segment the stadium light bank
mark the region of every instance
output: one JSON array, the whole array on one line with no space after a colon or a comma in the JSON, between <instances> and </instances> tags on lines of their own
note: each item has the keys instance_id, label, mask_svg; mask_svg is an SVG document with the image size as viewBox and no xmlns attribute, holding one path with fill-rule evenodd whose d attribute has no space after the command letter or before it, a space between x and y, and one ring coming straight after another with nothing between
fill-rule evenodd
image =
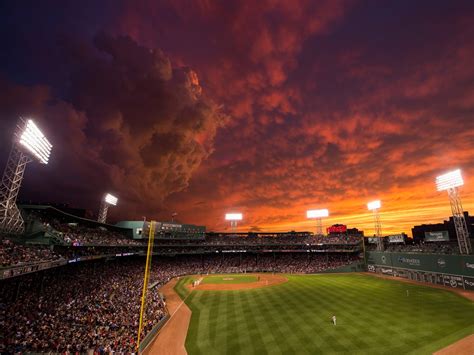
<instances>
[{"instance_id":1,"label":"stadium light bank","mask_svg":"<svg viewBox=\"0 0 474 355\"><path fill-rule=\"evenodd\" d=\"M102 223L106 223L108 210L109 206L116 206L118 202L118 198L113 195L109 193L107 193L102 200L100 205L98 217L98 221Z\"/></svg>"},{"instance_id":2,"label":"stadium light bank","mask_svg":"<svg viewBox=\"0 0 474 355\"><path fill-rule=\"evenodd\" d=\"M459 194L458 187L463 186L464 182L460 168L446 173L437 177L436 180L436 185L437 191L447 191L449 198L454 222L460 251L461 254L470 254L472 250L472 247L469 240L469 234Z\"/></svg>"},{"instance_id":3,"label":"stadium light bank","mask_svg":"<svg viewBox=\"0 0 474 355\"><path fill-rule=\"evenodd\" d=\"M48 164L52 149L52 145L45 136L32 119L24 119L20 117L13 137L12 147L9 156L1 182L0 189L0 230L6 233L16 234L20 234L24 232L24 222L20 212L16 204L17 197L19 192L27 164L35 160L44 165Z\"/></svg>"},{"instance_id":4,"label":"stadium light bank","mask_svg":"<svg viewBox=\"0 0 474 355\"><path fill-rule=\"evenodd\" d=\"M231 230L232 232L236 232L237 228L237 223L243 219L243 217L242 213L226 213L225 215L225 219L226 221L230 221L231 225Z\"/></svg>"},{"instance_id":5,"label":"stadium light bank","mask_svg":"<svg viewBox=\"0 0 474 355\"><path fill-rule=\"evenodd\" d=\"M306 211L306 215L308 219L315 219L316 221L317 226L316 233L318 235L323 235L323 233L322 218L327 217L329 216L329 212L328 209L319 209L317 210L308 210Z\"/></svg>"},{"instance_id":6,"label":"stadium light bank","mask_svg":"<svg viewBox=\"0 0 474 355\"><path fill-rule=\"evenodd\" d=\"M381 201L379 200L376 200L372 201L367 204L368 210L373 211L374 221L374 227L375 235L377 238L377 250L382 251L383 251L384 247L382 238L381 225L379 213L379 209L381 208Z\"/></svg>"}]
</instances>

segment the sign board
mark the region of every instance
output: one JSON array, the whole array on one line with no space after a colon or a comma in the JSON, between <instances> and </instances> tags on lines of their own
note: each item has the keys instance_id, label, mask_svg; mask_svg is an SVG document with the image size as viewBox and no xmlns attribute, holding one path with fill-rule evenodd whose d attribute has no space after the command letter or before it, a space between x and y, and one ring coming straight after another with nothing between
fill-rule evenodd
<instances>
[{"instance_id":1,"label":"sign board","mask_svg":"<svg viewBox=\"0 0 474 355\"><path fill-rule=\"evenodd\" d=\"M327 232L328 234L335 233L346 233L347 231L347 226L345 225L334 225L332 226L327 228Z\"/></svg>"},{"instance_id":2,"label":"sign board","mask_svg":"<svg viewBox=\"0 0 474 355\"><path fill-rule=\"evenodd\" d=\"M459 276L451 275L443 275L444 283L444 285L453 288L463 288L463 277Z\"/></svg>"},{"instance_id":3,"label":"sign board","mask_svg":"<svg viewBox=\"0 0 474 355\"><path fill-rule=\"evenodd\" d=\"M389 243L404 243L405 241L405 235L403 234L395 234L397 235L392 235L388 236Z\"/></svg>"},{"instance_id":4,"label":"sign board","mask_svg":"<svg viewBox=\"0 0 474 355\"><path fill-rule=\"evenodd\" d=\"M421 271L456 275L460 275L474 277L474 255L454 255L434 254L412 253L397 253L370 251L366 253L367 255L367 262L370 264L388 267L404 269L409 269Z\"/></svg>"},{"instance_id":5,"label":"sign board","mask_svg":"<svg viewBox=\"0 0 474 355\"><path fill-rule=\"evenodd\" d=\"M464 282L464 288L467 290L474 290L474 278L470 277L463 276Z\"/></svg>"},{"instance_id":6,"label":"sign board","mask_svg":"<svg viewBox=\"0 0 474 355\"><path fill-rule=\"evenodd\" d=\"M425 232L425 241L429 242L444 241L449 241L449 235L448 231L433 231L429 232Z\"/></svg>"}]
</instances>

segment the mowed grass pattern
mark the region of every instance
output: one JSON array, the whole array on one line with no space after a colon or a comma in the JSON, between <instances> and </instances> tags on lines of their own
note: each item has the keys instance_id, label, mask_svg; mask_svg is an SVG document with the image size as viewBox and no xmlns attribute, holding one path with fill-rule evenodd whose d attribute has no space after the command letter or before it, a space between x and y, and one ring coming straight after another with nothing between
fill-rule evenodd
<instances>
[{"instance_id":1,"label":"mowed grass pattern","mask_svg":"<svg viewBox=\"0 0 474 355\"><path fill-rule=\"evenodd\" d=\"M474 332L474 306L472 302L448 291L356 274L288 276L290 282L266 288L236 291L194 291L189 294L183 285L190 280L182 279L177 286L177 290L192 310L192 318L186 341L186 347L189 354L328 354L429 354ZM337 326L331 325L331 317L334 313L337 317ZM409 290L408 298L405 290Z\"/></svg>"},{"instance_id":2,"label":"mowed grass pattern","mask_svg":"<svg viewBox=\"0 0 474 355\"><path fill-rule=\"evenodd\" d=\"M201 283L204 284L230 284L247 283L259 281L257 277L253 275L214 275L212 276L205 276L203 279Z\"/></svg>"}]
</instances>

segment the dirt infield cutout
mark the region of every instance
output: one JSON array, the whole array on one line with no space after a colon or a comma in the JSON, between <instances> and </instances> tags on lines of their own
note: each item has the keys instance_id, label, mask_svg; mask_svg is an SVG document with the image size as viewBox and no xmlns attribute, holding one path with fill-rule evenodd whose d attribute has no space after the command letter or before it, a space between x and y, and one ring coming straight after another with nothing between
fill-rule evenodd
<instances>
[{"instance_id":1,"label":"dirt infield cutout","mask_svg":"<svg viewBox=\"0 0 474 355\"><path fill-rule=\"evenodd\" d=\"M202 283L195 287L192 286L192 284L188 285L189 290L198 290L219 291L236 290L253 289L272 286L281 284L287 282L288 280L287 278L281 275L269 274L246 274L249 276L254 276L258 278L258 281L252 282L233 283L225 284L226 283L218 284L219 283L213 284L212 283L204 284ZM216 276L215 274L208 276Z\"/></svg>"}]
</instances>

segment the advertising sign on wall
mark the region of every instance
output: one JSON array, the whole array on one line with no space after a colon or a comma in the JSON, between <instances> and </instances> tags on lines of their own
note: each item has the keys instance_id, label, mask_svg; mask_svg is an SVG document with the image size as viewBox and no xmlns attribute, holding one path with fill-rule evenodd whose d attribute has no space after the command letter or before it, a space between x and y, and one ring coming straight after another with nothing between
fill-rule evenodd
<instances>
[{"instance_id":1,"label":"advertising sign on wall","mask_svg":"<svg viewBox=\"0 0 474 355\"><path fill-rule=\"evenodd\" d=\"M367 262L370 264L389 267L422 271L465 276L474 277L474 255L457 255L410 253L399 253L383 252L369 251L367 254Z\"/></svg>"},{"instance_id":2,"label":"advertising sign on wall","mask_svg":"<svg viewBox=\"0 0 474 355\"><path fill-rule=\"evenodd\" d=\"M389 243L404 243L405 241L405 235L403 234L395 234L397 235L392 235L388 236Z\"/></svg>"},{"instance_id":3,"label":"advertising sign on wall","mask_svg":"<svg viewBox=\"0 0 474 355\"><path fill-rule=\"evenodd\" d=\"M449 241L449 235L448 231L434 231L430 232L425 232L425 241L429 242L444 241Z\"/></svg>"},{"instance_id":4,"label":"advertising sign on wall","mask_svg":"<svg viewBox=\"0 0 474 355\"><path fill-rule=\"evenodd\" d=\"M328 234L335 233L346 233L347 231L347 226L345 225L334 225L332 226L327 228L327 232Z\"/></svg>"},{"instance_id":5,"label":"advertising sign on wall","mask_svg":"<svg viewBox=\"0 0 474 355\"><path fill-rule=\"evenodd\" d=\"M449 287L456 288L463 288L463 279L461 276L447 275L443 275L444 281L444 285Z\"/></svg>"},{"instance_id":6,"label":"advertising sign on wall","mask_svg":"<svg viewBox=\"0 0 474 355\"><path fill-rule=\"evenodd\" d=\"M470 277L463 276L464 282L464 288L467 290L474 290L474 278Z\"/></svg>"}]
</instances>

